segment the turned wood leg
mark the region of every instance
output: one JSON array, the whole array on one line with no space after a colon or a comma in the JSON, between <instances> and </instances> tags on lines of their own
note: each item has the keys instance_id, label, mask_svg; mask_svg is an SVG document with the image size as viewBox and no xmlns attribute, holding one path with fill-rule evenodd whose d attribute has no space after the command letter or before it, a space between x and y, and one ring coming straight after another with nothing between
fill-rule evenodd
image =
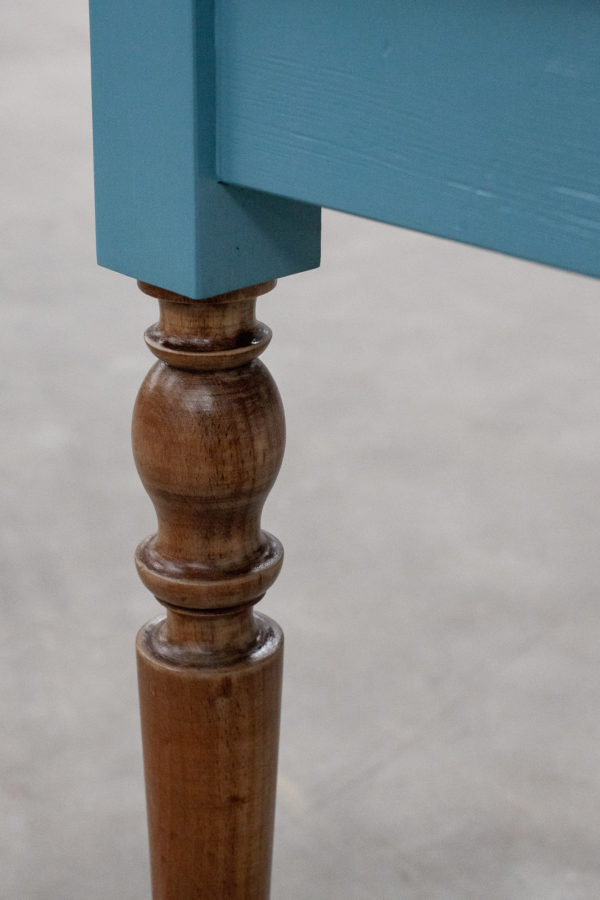
<instances>
[{"instance_id":1,"label":"turned wood leg","mask_svg":"<svg viewBox=\"0 0 600 900\"><path fill-rule=\"evenodd\" d=\"M260 529L261 509L279 470L284 448L284 416L278 390L264 365L257 358L269 342L271 332L254 318L255 298L275 285L271 282L198 302L142 283L139 288L160 301L160 321L146 332L146 343L159 360L147 375L136 401L133 423L134 456L141 479L156 508L159 530L137 548L136 561L141 579L167 611L140 630L137 643L142 728L154 900L266 900L269 894L276 778L283 639L279 626L253 609L278 575L284 554L278 540Z\"/></svg>"}]
</instances>

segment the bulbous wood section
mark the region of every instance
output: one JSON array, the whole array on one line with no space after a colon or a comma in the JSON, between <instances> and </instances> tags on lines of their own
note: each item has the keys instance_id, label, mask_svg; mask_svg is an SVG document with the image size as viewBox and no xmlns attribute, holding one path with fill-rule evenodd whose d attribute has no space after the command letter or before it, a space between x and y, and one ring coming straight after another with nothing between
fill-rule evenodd
<instances>
[{"instance_id":1,"label":"bulbous wood section","mask_svg":"<svg viewBox=\"0 0 600 900\"><path fill-rule=\"evenodd\" d=\"M262 506L280 468L284 446L284 416L279 393L267 369L255 358L266 346L271 333L254 319L255 298L272 284L249 291L240 291L207 301L192 301L142 286L161 300L161 320L145 334L147 343L159 359L143 383L136 402L133 425L134 456L140 477L154 504L158 520L158 533L141 544L135 557L141 579L162 604L193 609L221 609L255 601L271 586L281 567L283 553L280 541L260 529Z\"/></svg>"},{"instance_id":2,"label":"bulbous wood section","mask_svg":"<svg viewBox=\"0 0 600 900\"><path fill-rule=\"evenodd\" d=\"M267 900L269 893L279 722L283 636L278 626L253 608L280 571L283 552L278 540L260 528L261 509L279 470L284 447L284 420L280 397L269 372L257 358L269 342L271 332L254 318L255 298L273 287L274 282L197 302L142 283L140 288L160 301L160 321L146 332L146 342L158 360L145 379L136 401L132 432L136 466L157 512L158 532L140 544L135 557L140 577L168 612L140 630L137 643L140 696L154 900Z\"/></svg>"}]
</instances>

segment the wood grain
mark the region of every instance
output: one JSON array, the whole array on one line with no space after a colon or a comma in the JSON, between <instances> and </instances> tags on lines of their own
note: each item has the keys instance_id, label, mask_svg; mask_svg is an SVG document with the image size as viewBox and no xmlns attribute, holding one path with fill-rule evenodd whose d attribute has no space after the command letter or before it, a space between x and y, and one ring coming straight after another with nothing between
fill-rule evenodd
<instances>
[{"instance_id":1,"label":"wood grain","mask_svg":"<svg viewBox=\"0 0 600 900\"><path fill-rule=\"evenodd\" d=\"M138 547L136 560L141 579L167 609L166 615L147 624L137 637L138 666L154 900L266 900L269 895L279 721L283 636L277 624L252 609L279 573L283 552L278 540L260 529L261 508L280 467L284 444L283 410L277 390L265 366L256 358L267 345L271 332L254 318L255 297L275 286L272 282L198 302L146 284L139 287L160 300L160 321L146 332L146 341L158 359L141 388L135 405L132 434L136 466L157 511L158 531Z\"/></svg>"},{"instance_id":2,"label":"wood grain","mask_svg":"<svg viewBox=\"0 0 600 900\"><path fill-rule=\"evenodd\" d=\"M333 4L315 0L217 0L217 79L218 173L223 181L259 189L593 275L600 276L600 114L600 4L562 0L422 0L418 2L375 0L368 4L345 0Z\"/></svg>"}]
</instances>

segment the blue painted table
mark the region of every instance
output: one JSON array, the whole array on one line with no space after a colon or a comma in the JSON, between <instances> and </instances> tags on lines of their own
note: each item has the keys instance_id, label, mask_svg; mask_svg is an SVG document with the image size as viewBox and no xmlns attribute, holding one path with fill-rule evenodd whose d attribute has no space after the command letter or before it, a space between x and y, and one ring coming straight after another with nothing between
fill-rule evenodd
<instances>
[{"instance_id":1,"label":"blue painted table","mask_svg":"<svg viewBox=\"0 0 600 900\"><path fill-rule=\"evenodd\" d=\"M146 336L164 379L161 413L152 426L162 439L162 469L142 474L158 509L159 535L138 552L139 572L172 617L184 613L196 622L218 619L214 631L224 635L234 614L245 615L277 573L281 549L259 529L257 516L277 466L262 471L275 399L265 400L265 372L254 359L268 342L268 331L253 319L253 286L319 265L321 205L595 276L600 275L600 112L600 6L591 0L371 0L342 0L91 0L91 19L97 238L99 263L140 280L161 303L161 322ZM215 798L205 785L195 796L195 811L182 812L179 792L197 790L190 740L203 740L198 710L212 710L216 701L198 693L197 708L190 708L178 756L156 755L146 727L145 739L155 898L266 898L273 808L260 806L256 784ZM248 495L246 482L232 480L227 498L216 503L216 485L233 453L233 431L241 467L253 483L254 523L233 553L231 511ZM225 659L223 645L200 647L182 677L213 685L252 662L251 646ZM244 702L223 711L223 729L206 759L216 773L236 722L253 717L266 689L257 675ZM251 728L228 753L238 770L250 743L254 772L269 758L266 784L274 782L276 739ZM224 380L234 374L255 384L248 394L253 420L239 426L248 409L224 400ZM186 427L190 443L211 457L209 478L199 457L186 475L185 493L175 485L194 452L179 447ZM221 528L221 544L206 557L201 537ZM161 714L145 711L157 728L170 729L168 703ZM160 639L183 654L181 633L173 629ZM165 538L173 518L186 523L183 536ZM221 425L215 425L208 412L221 402ZM180 503L176 513L165 513L166 495ZM212 497L193 488L204 479L211 485ZM251 849L245 830L265 838ZM207 452L206 429L219 431ZM168 860L177 858L177 876Z\"/></svg>"}]
</instances>

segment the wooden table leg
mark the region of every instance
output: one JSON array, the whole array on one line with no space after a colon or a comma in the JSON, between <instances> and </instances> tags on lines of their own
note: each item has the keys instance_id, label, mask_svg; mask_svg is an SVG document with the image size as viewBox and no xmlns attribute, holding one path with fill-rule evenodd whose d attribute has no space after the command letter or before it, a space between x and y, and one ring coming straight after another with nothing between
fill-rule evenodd
<instances>
[{"instance_id":1,"label":"wooden table leg","mask_svg":"<svg viewBox=\"0 0 600 900\"><path fill-rule=\"evenodd\" d=\"M278 625L252 609L278 575L284 554L278 540L260 529L261 508L280 468L284 445L284 418L278 390L264 365L256 358L269 343L270 331L253 317L256 297L274 287L274 282L204 300L193 300L141 283L141 289L160 301L160 321L146 332L147 345L159 359L142 384L136 403L133 422L133 448L138 471L157 511L158 532L138 546L136 561L141 578L167 612L144 627L138 635L137 650L154 900L266 900L269 895L279 722L283 637Z\"/></svg>"}]
</instances>

